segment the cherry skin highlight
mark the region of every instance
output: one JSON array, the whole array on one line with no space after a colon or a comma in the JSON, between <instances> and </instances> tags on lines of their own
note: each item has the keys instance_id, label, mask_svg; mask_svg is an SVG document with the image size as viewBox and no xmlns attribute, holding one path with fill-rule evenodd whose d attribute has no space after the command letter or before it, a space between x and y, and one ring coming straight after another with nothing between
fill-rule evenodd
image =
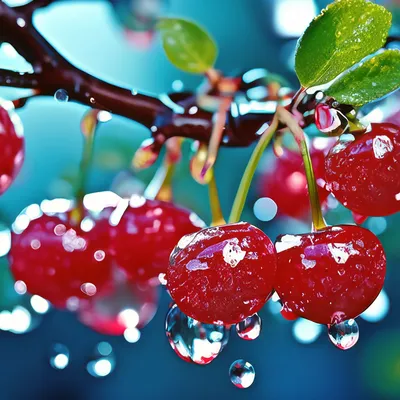
<instances>
[{"instance_id":1,"label":"cherry skin highlight","mask_svg":"<svg viewBox=\"0 0 400 400\"><path fill-rule=\"evenodd\" d=\"M126 272L130 279L143 282L157 277L161 273L166 273L169 261L169 255L181 237L187 234L195 232L206 225L195 214L188 210L166 202L154 200L149 200L139 196L134 196L129 200L122 200L115 210L110 213L108 218L110 238L110 250L117 264Z\"/></svg>"},{"instance_id":2,"label":"cherry skin highlight","mask_svg":"<svg viewBox=\"0 0 400 400\"><path fill-rule=\"evenodd\" d=\"M277 261L274 246L268 237L259 229L245 222L232 224L204 229L197 233L183 237L171 254L170 265L167 271L167 286L171 296L183 313L203 323L225 325L237 323L259 311L271 295L275 277Z\"/></svg>"},{"instance_id":3,"label":"cherry skin highlight","mask_svg":"<svg viewBox=\"0 0 400 400\"><path fill-rule=\"evenodd\" d=\"M52 303L55 307L62 308L67 307L69 299L86 299L111 280L111 259L107 251L107 234L97 229L96 225L88 232L84 232L80 226L76 226L70 222L67 213L58 213L54 215L43 214L35 219L31 219L25 229L19 229L18 218L14 224L16 228L12 234L12 245L9 255L10 267L16 281L21 280L26 284L28 293L39 295Z\"/></svg>"},{"instance_id":4,"label":"cherry skin highlight","mask_svg":"<svg viewBox=\"0 0 400 400\"><path fill-rule=\"evenodd\" d=\"M24 158L24 139L21 132L19 130L13 123L7 110L0 106L0 147L1 151L0 164L0 194L4 193L12 183L22 166Z\"/></svg>"},{"instance_id":5,"label":"cherry skin highlight","mask_svg":"<svg viewBox=\"0 0 400 400\"><path fill-rule=\"evenodd\" d=\"M339 141L337 145L332 148L325 161L327 187L338 201L355 213L365 216L386 216L400 211L400 127L387 123L371 124L372 129L366 133L349 142Z\"/></svg>"},{"instance_id":6,"label":"cherry skin highlight","mask_svg":"<svg viewBox=\"0 0 400 400\"><path fill-rule=\"evenodd\" d=\"M268 197L275 201L277 205L279 214L301 219L305 217L310 211L310 202L308 196L307 183L302 158L300 153L285 149L284 154L276 160L275 167L269 170L262 176L260 184L260 195L264 197ZM327 198L329 193L325 188L325 182L324 178L325 172L324 162L325 158L324 151L315 149L311 149L311 156L318 187L318 193L322 204Z\"/></svg>"},{"instance_id":7,"label":"cherry skin highlight","mask_svg":"<svg viewBox=\"0 0 400 400\"><path fill-rule=\"evenodd\" d=\"M373 233L363 228L350 225L339 225L312 233L297 235L284 235L278 238L275 245L278 255L278 266L275 283L275 288L282 302L284 309L317 323L330 324L356 317L368 308L379 294L383 286L386 268L386 259L382 245Z\"/></svg>"}]
</instances>

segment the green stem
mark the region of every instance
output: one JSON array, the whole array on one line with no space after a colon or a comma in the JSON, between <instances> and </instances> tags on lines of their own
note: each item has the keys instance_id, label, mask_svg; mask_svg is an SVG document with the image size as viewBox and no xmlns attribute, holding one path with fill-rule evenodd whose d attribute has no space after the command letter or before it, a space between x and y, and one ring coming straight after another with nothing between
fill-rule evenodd
<instances>
[{"instance_id":1,"label":"green stem","mask_svg":"<svg viewBox=\"0 0 400 400\"><path fill-rule=\"evenodd\" d=\"M77 205L76 211L78 220L83 216L83 199L86 193L85 187L86 187L87 180L92 162L94 145L95 135L98 123L97 117L98 111L96 110L90 110L85 116L82 121L82 127L84 142L83 148L82 157L80 164L79 178L76 189L75 194Z\"/></svg>"},{"instance_id":2,"label":"green stem","mask_svg":"<svg viewBox=\"0 0 400 400\"><path fill-rule=\"evenodd\" d=\"M145 190L144 196L149 199L154 199L166 201L172 201L172 193L171 186L172 180L175 170L175 163L172 163L165 160L163 164L159 168Z\"/></svg>"},{"instance_id":3,"label":"green stem","mask_svg":"<svg viewBox=\"0 0 400 400\"><path fill-rule=\"evenodd\" d=\"M211 226L215 226L222 225L226 224L222 211L220 203L218 191L214 172L213 170L211 181L208 184L209 193L209 197L211 212L212 217Z\"/></svg>"},{"instance_id":4,"label":"green stem","mask_svg":"<svg viewBox=\"0 0 400 400\"><path fill-rule=\"evenodd\" d=\"M265 130L257 144L252 154L242 178L234 201L229 219L230 224L240 221L241 216L253 177L257 166L265 149L269 144L279 125L279 120L276 114L269 127Z\"/></svg>"},{"instance_id":5,"label":"green stem","mask_svg":"<svg viewBox=\"0 0 400 400\"><path fill-rule=\"evenodd\" d=\"M313 229L318 230L326 228L326 224L323 217L314 172L311 159L304 132L296 120L290 112L283 108L279 108L277 111L279 116L279 120L287 126L295 137L297 143L298 143L303 160L306 176L312 215Z\"/></svg>"}]
</instances>

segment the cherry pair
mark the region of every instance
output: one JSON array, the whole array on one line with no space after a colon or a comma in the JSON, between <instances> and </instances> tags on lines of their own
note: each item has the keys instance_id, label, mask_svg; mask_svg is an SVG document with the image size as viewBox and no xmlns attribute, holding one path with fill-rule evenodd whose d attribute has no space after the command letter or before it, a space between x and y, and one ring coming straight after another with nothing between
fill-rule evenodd
<instances>
[{"instance_id":1,"label":"cherry pair","mask_svg":"<svg viewBox=\"0 0 400 400\"><path fill-rule=\"evenodd\" d=\"M267 236L257 228L247 223L232 224L204 229L199 232L182 238L171 255L170 265L167 274L167 285L173 299L181 310L189 316L202 322L226 325L237 323L259 311L271 295L273 290L276 290L284 306L284 310L321 324L333 324L359 315L375 300L383 286L386 264L384 250L378 239L369 231L360 227L348 225L328 227L319 231L302 235L284 235L278 238L275 247Z\"/></svg>"}]
</instances>

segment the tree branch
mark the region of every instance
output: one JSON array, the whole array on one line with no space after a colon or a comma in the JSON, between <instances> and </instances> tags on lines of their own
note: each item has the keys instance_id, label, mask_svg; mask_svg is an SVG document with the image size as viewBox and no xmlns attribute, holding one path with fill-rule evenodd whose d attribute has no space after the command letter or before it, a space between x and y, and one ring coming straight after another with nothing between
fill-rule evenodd
<instances>
[{"instance_id":1,"label":"tree branch","mask_svg":"<svg viewBox=\"0 0 400 400\"><path fill-rule=\"evenodd\" d=\"M34 0L28 5L12 8L0 0L0 42L9 42L32 66L35 74L24 74L0 69L0 85L21 88L35 89L35 96L53 96L58 89L66 89L70 100L98 109L102 109L138 122L151 129L155 150L159 149L168 138L178 136L197 140L208 143L213 125L213 113L205 111L197 107L197 99L195 93L177 93L168 95L152 96L116 86L99 79L77 68L68 61L37 31L32 22L32 14L35 9L51 4L53 0ZM272 117L275 110L259 108L262 103L248 102L244 111L235 103L227 114L221 145L228 146L247 146L260 137L257 133Z\"/></svg>"}]
</instances>

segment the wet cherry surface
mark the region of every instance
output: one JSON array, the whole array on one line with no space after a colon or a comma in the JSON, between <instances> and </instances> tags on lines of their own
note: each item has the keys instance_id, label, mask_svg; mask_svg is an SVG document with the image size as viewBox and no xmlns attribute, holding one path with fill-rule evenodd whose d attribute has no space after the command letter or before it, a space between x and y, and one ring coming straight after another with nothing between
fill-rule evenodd
<instances>
[{"instance_id":1,"label":"wet cherry surface","mask_svg":"<svg viewBox=\"0 0 400 400\"><path fill-rule=\"evenodd\" d=\"M1 151L0 164L0 194L7 190L20 170L24 159L24 140L22 134L12 121L7 110L0 106L0 147Z\"/></svg>"},{"instance_id":2,"label":"wet cherry surface","mask_svg":"<svg viewBox=\"0 0 400 400\"><path fill-rule=\"evenodd\" d=\"M298 235L284 235L278 238L276 245L278 256L278 265L275 288L281 299L284 309L315 322L323 324L329 324L357 317L373 302L382 289L386 270L386 259L382 245L373 233L363 228L349 225L341 225L327 228L314 233Z\"/></svg>"},{"instance_id":3,"label":"wet cherry surface","mask_svg":"<svg viewBox=\"0 0 400 400\"><path fill-rule=\"evenodd\" d=\"M265 303L271 294L276 270L276 254L273 244L267 236L257 228L247 223L243 222L204 229L196 234L189 235L181 239L171 255L170 265L167 271L167 285L172 297L182 311L187 315L203 323L230 324L238 323L257 312Z\"/></svg>"},{"instance_id":4,"label":"wet cherry surface","mask_svg":"<svg viewBox=\"0 0 400 400\"><path fill-rule=\"evenodd\" d=\"M106 254L107 244L104 234L97 230L95 225L89 232L84 232L80 228L69 223L66 214L50 215L44 214L38 218L30 221L28 227L20 233L12 233L12 245L9 257L11 269L15 279L25 282L28 292L42 296L58 307L65 307L70 297L87 298L84 285L94 285L95 291L111 279L111 258Z\"/></svg>"},{"instance_id":5,"label":"wet cherry surface","mask_svg":"<svg viewBox=\"0 0 400 400\"><path fill-rule=\"evenodd\" d=\"M268 197L274 200L278 207L278 214L285 215L295 218L304 218L310 211L310 202L308 196L307 185L303 162L300 153L285 149L284 155L277 159L274 167L269 169L262 177L260 183L260 195ZM325 169L324 164L325 156L323 150L312 149L311 156L318 187L318 191L321 203L325 201L329 194L325 188L325 179L324 181Z\"/></svg>"},{"instance_id":6,"label":"wet cherry surface","mask_svg":"<svg viewBox=\"0 0 400 400\"><path fill-rule=\"evenodd\" d=\"M327 187L342 204L354 212L366 216L385 216L400 211L400 128L393 124L383 123L381 124L372 124L372 130L353 141L346 142L342 141L332 148L326 159L326 175Z\"/></svg>"},{"instance_id":7,"label":"wet cherry surface","mask_svg":"<svg viewBox=\"0 0 400 400\"><path fill-rule=\"evenodd\" d=\"M205 224L195 214L188 210L166 202L145 199L139 196L132 196L129 201L122 200L115 210L109 209L104 211L109 213L108 221L110 236L110 250L117 264L126 271L129 277L136 280L144 281L157 277L161 273L166 273L169 261L169 256L179 239L184 235L198 231Z\"/></svg>"}]
</instances>

